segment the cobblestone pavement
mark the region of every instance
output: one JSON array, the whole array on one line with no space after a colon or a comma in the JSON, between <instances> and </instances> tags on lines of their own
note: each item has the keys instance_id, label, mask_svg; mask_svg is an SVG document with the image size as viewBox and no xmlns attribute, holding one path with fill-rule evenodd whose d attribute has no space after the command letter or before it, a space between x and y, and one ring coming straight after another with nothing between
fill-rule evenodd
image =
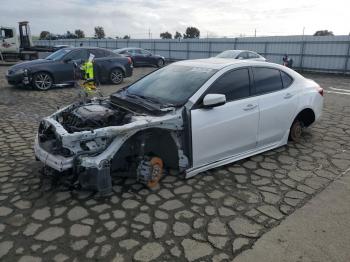
<instances>
[{"instance_id":1,"label":"cobblestone pavement","mask_svg":"<svg viewBox=\"0 0 350 262\"><path fill-rule=\"evenodd\" d=\"M66 105L75 99L77 92L75 88L61 88L43 92L11 87L4 81L5 67L0 67L0 254L0 261L132 261L229 261L239 253L251 247L257 239L306 202L349 168L350 158L350 95L326 93L324 114L322 120L306 131L300 143L290 143L286 146L207 172L185 181L175 175L166 176L157 189L150 191L132 179L114 179L114 194L110 199L96 200L89 191L64 191L48 182L41 174L41 164L35 161L32 148L33 140L40 118L54 112L57 106ZM311 75L326 89L330 86L342 89L350 89L350 78ZM124 86L154 69L150 68L136 68L133 78L125 81ZM105 95L115 90L116 86L103 86Z\"/></svg>"}]
</instances>

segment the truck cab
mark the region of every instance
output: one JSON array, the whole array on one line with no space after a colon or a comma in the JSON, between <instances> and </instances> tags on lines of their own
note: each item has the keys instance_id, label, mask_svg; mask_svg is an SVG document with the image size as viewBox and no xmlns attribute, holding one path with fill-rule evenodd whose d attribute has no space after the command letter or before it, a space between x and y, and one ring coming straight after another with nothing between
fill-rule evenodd
<instances>
[{"instance_id":1,"label":"truck cab","mask_svg":"<svg viewBox=\"0 0 350 262\"><path fill-rule=\"evenodd\" d=\"M20 50L19 41L15 28L11 27L0 26L0 51L2 54L11 53L19 53Z\"/></svg>"}]
</instances>

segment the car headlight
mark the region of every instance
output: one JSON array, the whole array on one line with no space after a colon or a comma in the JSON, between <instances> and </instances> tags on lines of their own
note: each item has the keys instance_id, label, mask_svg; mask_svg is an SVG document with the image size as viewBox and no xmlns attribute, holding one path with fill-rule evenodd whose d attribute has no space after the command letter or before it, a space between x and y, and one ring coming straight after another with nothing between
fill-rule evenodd
<instances>
[{"instance_id":1,"label":"car headlight","mask_svg":"<svg viewBox=\"0 0 350 262\"><path fill-rule=\"evenodd\" d=\"M28 75L28 69L23 68L19 69L13 72L16 74L22 74L26 76Z\"/></svg>"}]
</instances>

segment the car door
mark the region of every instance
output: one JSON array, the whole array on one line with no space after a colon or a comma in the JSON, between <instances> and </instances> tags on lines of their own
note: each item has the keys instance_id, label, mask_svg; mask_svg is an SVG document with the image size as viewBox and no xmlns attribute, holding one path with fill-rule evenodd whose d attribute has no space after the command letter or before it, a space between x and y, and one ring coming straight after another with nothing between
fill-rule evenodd
<instances>
[{"instance_id":1,"label":"car door","mask_svg":"<svg viewBox=\"0 0 350 262\"><path fill-rule=\"evenodd\" d=\"M141 49L140 51L142 55L142 64L155 64L154 58L150 52L146 50Z\"/></svg>"},{"instance_id":2,"label":"car door","mask_svg":"<svg viewBox=\"0 0 350 262\"><path fill-rule=\"evenodd\" d=\"M256 148L259 117L258 98L250 96L251 92L250 89L251 83L250 72L248 68L242 68L226 72L212 84L204 94L225 94L227 102L224 105L208 109L201 107L201 101L198 101L191 111L192 148L193 152L193 167L199 167L231 156L238 155Z\"/></svg>"},{"instance_id":3,"label":"car door","mask_svg":"<svg viewBox=\"0 0 350 262\"><path fill-rule=\"evenodd\" d=\"M145 64L144 55L142 54L140 49L133 49L133 53L132 56L135 64L139 65L143 65Z\"/></svg>"},{"instance_id":4,"label":"car door","mask_svg":"<svg viewBox=\"0 0 350 262\"><path fill-rule=\"evenodd\" d=\"M89 55L88 51L85 49L80 49L76 50L73 50L63 57L63 58L59 63L56 69L55 70L55 77L56 83L58 82L59 83L70 82L74 81L74 64L75 62L79 66L85 61L88 59L88 55Z\"/></svg>"},{"instance_id":5,"label":"car door","mask_svg":"<svg viewBox=\"0 0 350 262\"><path fill-rule=\"evenodd\" d=\"M253 67L252 71L254 76L255 94L257 96L260 110L260 117L258 133L258 147L263 147L278 143L287 135L293 120L298 104L297 90L291 86L293 81L293 79L286 73L274 68L258 67Z\"/></svg>"}]
</instances>

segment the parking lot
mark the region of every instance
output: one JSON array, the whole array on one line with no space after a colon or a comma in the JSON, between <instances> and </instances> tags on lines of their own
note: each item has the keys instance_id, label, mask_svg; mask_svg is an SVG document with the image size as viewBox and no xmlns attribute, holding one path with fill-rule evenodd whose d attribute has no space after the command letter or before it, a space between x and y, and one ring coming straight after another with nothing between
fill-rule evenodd
<instances>
[{"instance_id":1,"label":"parking lot","mask_svg":"<svg viewBox=\"0 0 350 262\"><path fill-rule=\"evenodd\" d=\"M35 133L41 118L52 113L59 107L69 104L78 97L78 90L72 87L58 88L45 92L9 86L4 78L7 67L0 67L0 261L152 261L230 261L241 252L252 247L256 240L312 198L350 168L350 91L350 77L311 74L305 75L315 80L325 89L325 105L322 119L310 128L306 130L300 143L290 143L286 146L219 168L205 172L190 179L185 180L175 175L166 176L155 190L146 189L133 179L114 178L113 197L102 200L93 199L91 192L62 190L61 185L54 185L42 175L40 162L35 161L32 147ZM152 71L153 67L135 68L133 77L125 80L121 86L102 86L103 93L107 95Z\"/></svg>"}]
</instances>

